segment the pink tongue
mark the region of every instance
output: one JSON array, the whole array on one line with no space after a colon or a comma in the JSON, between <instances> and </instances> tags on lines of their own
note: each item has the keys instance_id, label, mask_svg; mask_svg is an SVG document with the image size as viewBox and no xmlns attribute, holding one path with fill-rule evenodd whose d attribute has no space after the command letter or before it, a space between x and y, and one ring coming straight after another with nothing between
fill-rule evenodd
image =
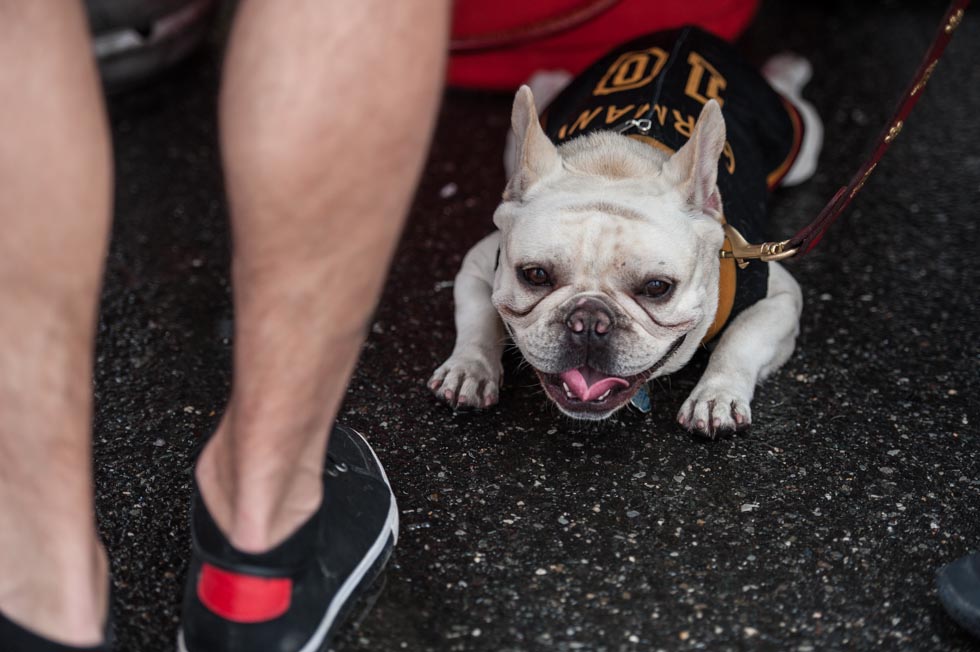
<instances>
[{"instance_id":1,"label":"pink tongue","mask_svg":"<svg viewBox=\"0 0 980 652\"><path fill-rule=\"evenodd\" d=\"M630 384L624 379L617 377L611 377L603 376L585 366L561 373L560 378L580 401L586 402L596 399L608 390L618 386L626 388ZM583 371L588 372L593 382L589 384Z\"/></svg>"}]
</instances>

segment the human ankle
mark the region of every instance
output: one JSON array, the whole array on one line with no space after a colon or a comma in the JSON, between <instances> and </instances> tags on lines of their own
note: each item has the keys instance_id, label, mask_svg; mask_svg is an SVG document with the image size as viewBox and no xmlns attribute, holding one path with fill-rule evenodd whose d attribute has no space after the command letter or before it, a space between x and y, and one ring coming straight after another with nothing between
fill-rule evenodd
<instances>
[{"instance_id":1,"label":"human ankle","mask_svg":"<svg viewBox=\"0 0 980 652\"><path fill-rule=\"evenodd\" d=\"M208 512L222 533L235 548L245 553L263 553L275 547L287 539L317 511L322 501L322 479L318 464L310 466L300 465L294 469L266 464L257 464L252 460L241 460L234 455L224 430L220 426L214 437L205 447L198 460L195 475L200 494Z\"/></svg>"},{"instance_id":2,"label":"human ankle","mask_svg":"<svg viewBox=\"0 0 980 652\"><path fill-rule=\"evenodd\" d=\"M37 546L40 555L19 554L12 568L2 568L0 583L0 610L7 619L36 635L62 645L85 647L100 645L104 642L109 603L108 561L104 549L98 540L85 544L75 544L61 555L47 556L44 544ZM22 573L15 568L28 569Z\"/></svg>"},{"instance_id":3,"label":"human ankle","mask_svg":"<svg viewBox=\"0 0 980 652\"><path fill-rule=\"evenodd\" d=\"M15 454L0 457L0 609L8 619L41 636L64 644L85 645L101 643L106 614L108 565L95 528L89 435L85 424L89 417L85 398L75 401L69 392L48 391L44 401L7 402L17 392L8 388L0 397L13 408L6 413L0 438ZM23 404L35 409L16 410Z\"/></svg>"}]
</instances>

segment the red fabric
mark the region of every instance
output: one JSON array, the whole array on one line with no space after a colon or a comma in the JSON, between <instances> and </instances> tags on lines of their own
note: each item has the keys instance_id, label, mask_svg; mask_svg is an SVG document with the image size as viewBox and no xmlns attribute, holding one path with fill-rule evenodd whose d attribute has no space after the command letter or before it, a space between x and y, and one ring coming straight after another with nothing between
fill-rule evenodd
<instances>
[{"instance_id":1,"label":"red fabric","mask_svg":"<svg viewBox=\"0 0 980 652\"><path fill-rule=\"evenodd\" d=\"M616 6L589 22L561 34L508 49L450 56L448 84L463 87L505 90L514 89L539 70L564 70L576 74L613 47L640 35L690 24L697 25L725 39L734 40L747 26L758 8L758 0L621 0ZM455 38L508 29L539 21L579 6L588 0L456 0L452 32Z\"/></svg>"},{"instance_id":2,"label":"red fabric","mask_svg":"<svg viewBox=\"0 0 980 652\"><path fill-rule=\"evenodd\" d=\"M211 611L221 617L236 623L254 623L268 621L283 615L289 608L292 591L292 580L288 578L265 578L246 575L225 571L205 563L202 567L197 586L198 599Z\"/></svg>"}]
</instances>

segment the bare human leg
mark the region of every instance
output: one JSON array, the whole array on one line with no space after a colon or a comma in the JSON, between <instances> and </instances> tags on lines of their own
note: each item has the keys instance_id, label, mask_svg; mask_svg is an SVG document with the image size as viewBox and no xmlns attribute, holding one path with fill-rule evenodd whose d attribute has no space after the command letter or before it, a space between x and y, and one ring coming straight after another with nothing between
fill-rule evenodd
<instances>
[{"instance_id":1,"label":"bare human leg","mask_svg":"<svg viewBox=\"0 0 980 652\"><path fill-rule=\"evenodd\" d=\"M0 124L5 125L0 145L0 387L0 612L13 622L59 643L82 646L101 643L107 604L107 562L95 528L91 466L92 372L96 313L111 207L111 156L104 108L81 4L62 0L0 0L0 59L8 63L0 67Z\"/></svg>"},{"instance_id":2,"label":"bare human leg","mask_svg":"<svg viewBox=\"0 0 980 652\"><path fill-rule=\"evenodd\" d=\"M204 499L217 524L236 548L248 552L264 552L282 541L320 506L322 490L322 466L329 432L360 348L425 157L438 107L450 10L445 0L326 2L319 0L246 0L240 8L229 49L221 101L222 148L232 215L234 244L233 279L236 314L233 392L222 421L198 461L197 478Z\"/></svg>"}]
</instances>

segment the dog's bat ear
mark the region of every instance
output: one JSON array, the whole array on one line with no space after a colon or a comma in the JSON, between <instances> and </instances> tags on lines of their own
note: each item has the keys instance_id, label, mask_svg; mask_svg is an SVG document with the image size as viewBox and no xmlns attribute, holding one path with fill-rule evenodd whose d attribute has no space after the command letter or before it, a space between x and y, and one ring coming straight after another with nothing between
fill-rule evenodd
<instances>
[{"instance_id":1,"label":"dog's bat ear","mask_svg":"<svg viewBox=\"0 0 980 652\"><path fill-rule=\"evenodd\" d=\"M515 97L512 113L512 126L515 138L515 158L513 168L514 172L504 192L504 200L516 200L521 198L532 185L559 167L561 163L557 149L544 132L541 126L531 90L527 85L520 87Z\"/></svg>"},{"instance_id":2,"label":"dog's bat ear","mask_svg":"<svg viewBox=\"0 0 980 652\"><path fill-rule=\"evenodd\" d=\"M716 186L719 161L726 139L725 123L718 103L713 99L707 102L701 112L689 141L664 164L663 172L671 182L675 184L687 204L692 208L720 218L721 211L721 199Z\"/></svg>"}]
</instances>

